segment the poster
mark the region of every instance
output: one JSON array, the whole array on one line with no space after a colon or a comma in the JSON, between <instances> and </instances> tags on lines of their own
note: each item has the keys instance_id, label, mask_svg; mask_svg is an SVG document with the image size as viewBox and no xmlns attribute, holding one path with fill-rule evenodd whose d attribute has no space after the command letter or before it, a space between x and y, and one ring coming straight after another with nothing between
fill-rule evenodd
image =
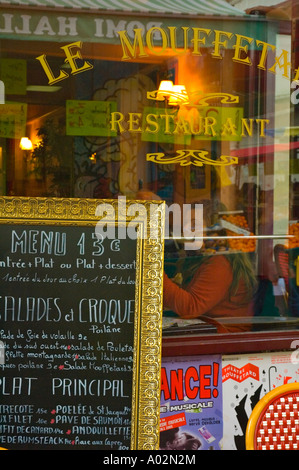
<instances>
[{"instance_id":1,"label":"poster","mask_svg":"<svg viewBox=\"0 0 299 470\"><path fill-rule=\"evenodd\" d=\"M20 138L26 134L27 107L27 104L19 103L7 103L0 105L0 137L7 138L16 139Z\"/></svg>"},{"instance_id":2,"label":"poster","mask_svg":"<svg viewBox=\"0 0 299 470\"><path fill-rule=\"evenodd\" d=\"M297 357L294 361L294 352L273 352L268 353L228 356L222 356L222 382L223 404L223 450L245 450L245 436L248 420L254 407L261 398L267 393L277 387L287 383L299 382L299 365Z\"/></svg>"},{"instance_id":3,"label":"poster","mask_svg":"<svg viewBox=\"0 0 299 470\"><path fill-rule=\"evenodd\" d=\"M114 136L116 132L112 132L109 125L110 117L110 113L116 110L116 103L112 101L74 100L66 100L66 135L81 136Z\"/></svg>"},{"instance_id":4,"label":"poster","mask_svg":"<svg viewBox=\"0 0 299 470\"><path fill-rule=\"evenodd\" d=\"M17 59L1 58L0 63L0 67L1 79L5 85L5 90L6 94L11 95L26 95L27 81L27 61L23 59Z\"/></svg>"},{"instance_id":5,"label":"poster","mask_svg":"<svg viewBox=\"0 0 299 470\"><path fill-rule=\"evenodd\" d=\"M221 361L221 356L214 355L210 356L199 356L179 358L166 358L162 361L161 376L160 436L160 450L188 450L192 451L203 450L221 450L221 445L223 433L222 406Z\"/></svg>"}]
</instances>

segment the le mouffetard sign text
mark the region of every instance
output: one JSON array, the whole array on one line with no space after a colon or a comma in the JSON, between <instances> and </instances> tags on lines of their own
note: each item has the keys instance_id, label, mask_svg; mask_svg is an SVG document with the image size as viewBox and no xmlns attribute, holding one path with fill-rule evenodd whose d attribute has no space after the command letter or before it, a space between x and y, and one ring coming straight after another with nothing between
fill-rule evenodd
<instances>
[{"instance_id":1,"label":"le mouffetard sign text","mask_svg":"<svg viewBox=\"0 0 299 470\"><path fill-rule=\"evenodd\" d=\"M101 219L95 214L102 201L17 198L0 198L1 255L0 260L0 339L4 352L0 367L0 446L9 449L106 449L121 450L158 448L161 332L162 309L161 300L163 215L164 205L159 203L151 209L151 221L135 219L141 237L102 238L97 235L96 228ZM116 230L125 228L131 219L125 211L116 218L111 216L111 225L118 223ZM155 237L144 237L150 223L156 226ZM110 207L117 209L115 201L111 201Z\"/></svg>"},{"instance_id":2,"label":"le mouffetard sign text","mask_svg":"<svg viewBox=\"0 0 299 470\"><path fill-rule=\"evenodd\" d=\"M203 94L199 91L192 93L186 107L183 103L180 110L153 106L145 108L143 112L130 112L125 114L115 109L115 103L97 102L96 108L101 110L97 116L94 109L95 104L84 103L84 113L79 102L72 102L72 109L80 109L80 115L70 111L70 107L67 108L67 134L72 135L84 135L115 136L127 132L141 135L141 140L190 144L190 139L206 140L239 141L244 137L250 138L255 133L261 137L265 137L270 120L265 118L248 118L243 115L243 108L239 106L239 96L223 93ZM136 28L132 31L116 30L123 53L121 59L125 61L147 57L151 55L162 56L168 49L178 56L187 53L201 57L203 48L209 46L211 57L220 60L224 49L234 50L232 61L249 67L254 66L249 53L251 48L260 51L257 68L275 74L281 73L284 78L295 81L299 78L299 69L292 70L289 52L285 50L278 51L276 46L265 41L248 36L223 30L189 26L173 26L163 27L154 25L146 31L142 28ZM89 61L84 59L81 52L82 42L78 41L61 47L70 66L70 72L63 69L52 71L45 54L37 57L48 78L48 83L52 85L68 78L69 74L76 74L90 70L94 67ZM191 148L192 158L181 158L178 154L171 162L167 156L147 154L147 160L162 164L177 163L184 165L193 164L201 166L203 164L228 165L237 163L236 157L222 156L216 161L203 154L201 150ZM157 90L147 92L147 99L159 101ZM190 106L195 112L189 114Z\"/></svg>"},{"instance_id":3,"label":"le mouffetard sign text","mask_svg":"<svg viewBox=\"0 0 299 470\"><path fill-rule=\"evenodd\" d=\"M118 31L123 53L122 60L130 60L138 58L147 57L151 55L162 56L168 48L175 54L181 55L189 51L192 55L199 56L203 55L201 49L206 46L209 41L213 47L210 53L213 59L222 59L222 51L226 49L234 49L234 54L231 61L249 66L253 65L249 55L250 47L253 46L261 52L257 68L262 70L271 72L275 74L280 72L284 78L293 81L299 80L299 67L292 71L290 55L289 51L283 49L278 52L276 46L267 42L243 35L221 30L213 30L205 28L191 27L173 27L163 28L154 26L145 33L141 28L134 29L134 39L130 38L126 30ZM80 52L77 48L82 48L82 41L75 42L61 47L66 55L66 59L71 67L71 74L77 73L91 69L93 65L87 61L79 65L76 59L82 59ZM59 76L54 76L47 62L45 54L36 58L40 61L52 84L70 76L67 72L60 70ZM183 35L183 44L178 44L178 39L179 35ZM271 65L268 65L268 59L273 52L274 54ZM158 40L154 38L158 36Z\"/></svg>"}]
</instances>

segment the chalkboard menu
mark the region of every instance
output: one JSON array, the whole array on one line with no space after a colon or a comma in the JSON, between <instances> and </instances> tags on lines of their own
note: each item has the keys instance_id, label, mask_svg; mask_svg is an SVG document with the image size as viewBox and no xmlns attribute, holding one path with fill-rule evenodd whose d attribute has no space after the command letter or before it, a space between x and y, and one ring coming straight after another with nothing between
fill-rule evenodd
<instances>
[{"instance_id":1,"label":"chalkboard menu","mask_svg":"<svg viewBox=\"0 0 299 470\"><path fill-rule=\"evenodd\" d=\"M161 279L163 244L160 237L99 237L95 229L97 222L96 211L100 204L109 204L105 201L16 198L0 198L0 340L5 348L0 367L0 447L11 449L68 449L102 449L121 450L158 448L160 351L161 347ZM156 225L159 230L163 218L163 205L156 203L156 217ZM148 222L139 220L142 234L146 233ZM126 214L122 214L122 221L127 222ZM115 201L110 201L113 207L117 208Z\"/></svg>"}]
</instances>

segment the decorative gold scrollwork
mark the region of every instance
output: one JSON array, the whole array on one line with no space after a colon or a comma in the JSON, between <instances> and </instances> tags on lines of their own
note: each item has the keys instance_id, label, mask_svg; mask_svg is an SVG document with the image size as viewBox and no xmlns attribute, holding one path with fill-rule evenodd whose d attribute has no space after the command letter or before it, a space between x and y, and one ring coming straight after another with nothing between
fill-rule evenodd
<instances>
[{"instance_id":1,"label":"decorative gold scrollwork","mask_svg":"<svg viewBox=\"0 0 299 470\"><path fill-rule=\"evenodd\" d=\"M189 104L190 106L199 107L209 106L211 101L215 100L219 100L221 104L235 104L239 103L239 98L238 96L227 93L213 93L203 94L199 92L196 92L191 95L191 98ZM197 94L199 96L196 98Z\"/></svg>"},{"instance_id":2,"label":"decorative gold scrollwork","mask_svg":"<svg viewBox=\"0 0 299 470\"><path fill-rule=\"evenodd\" d=\"M145 160L154 162L158 164L180 164L180 166L187 166L192 165L201 167L205 164L217 166L226 166L236 164L238 163L238 157L221 155L218 160L214 160L208 157L209 152L202 150L195 150L190 149L186 150L176 150L176 156L168 156L163 153L158 152L154 153L148 153Z\"/></svg>"},{"instance_id":3,"label":"decorative gold scrollwork","mask_svg":"<svg viewBox=\"0 0 299 470\"><path fill-rule=\"evenodd\" d=\"M168 91L168 99L174 98L172 99L177 100L179 100L179 104L181 105L185 105L189 103L189 99L187 94L186 92L182 92ZM150 99L158 101L164 101L165 97L158 91L160 90L153 90L155 91L147 92L147 98Z\"/></svg>"},{"instance_id":4,"label":"decorative gold scrollwork","mask_svg":"<svg viewBox=\"0 0 299 470\"><path fill-rule=\"evenodd\" d=\"M183 97L186 99L181 99L180 105L187 105L193 107L206 107L211 105L211 101L219 100L221 104L239 104L239 98L237 95L233 95L229 93L217 92L219 93L210 93L204 94L198 91L189 94L189 100L187 95ZM153 91L147 91L147 98L153 100L160 101L164 101L165 99L157 89ZM177 93L172 93L175 95Z\"/></svg>"}]
</instances>

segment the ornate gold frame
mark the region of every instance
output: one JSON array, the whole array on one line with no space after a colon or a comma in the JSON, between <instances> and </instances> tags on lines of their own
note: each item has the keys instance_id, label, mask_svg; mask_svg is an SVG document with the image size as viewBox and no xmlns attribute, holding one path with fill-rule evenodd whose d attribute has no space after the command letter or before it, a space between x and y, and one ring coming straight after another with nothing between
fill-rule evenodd
<instances>
[{"instance_id":1,"label":"ornate gold frame","mask_svg":"<svg viewBox=\"0 0 299 470\"><path fill-rule=\"evenodd\" d=\"M104 204L105 216L109 218L109 211L114 210L115 217L119 222L128 224L132 220L138 224L137 253L136 259L137 263L135 295L136 302L134 332L134 344L132 398L131 443L131 450L159 450L160 392L160 380L162 337L162 308L164 245L164 229L165 209L164 202L156 201L127 201L120 205L118 200L112 200L27 197L0 197L0 224L38 224L45 225L49 223L59 225L95 225L101 219L96 215L99 204ZM142 214L131 216L127 216L130 206L137 203L145 207L146 217Z\"/></svg>"}]
</instances>

